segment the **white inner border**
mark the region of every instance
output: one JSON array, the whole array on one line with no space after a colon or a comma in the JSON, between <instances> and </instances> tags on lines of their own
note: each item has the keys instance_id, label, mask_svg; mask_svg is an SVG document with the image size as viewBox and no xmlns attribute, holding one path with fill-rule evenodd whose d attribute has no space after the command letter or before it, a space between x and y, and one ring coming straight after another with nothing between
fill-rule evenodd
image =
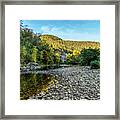
<instances>
[{"instance_id":1,"label":"white inner border","mask_svg":"<svg viewBox=\"0 0 120 120\"><path fill-rule=\"evenodd\" d=\"M115 5L5 5L5 115L114 115L115 113ZM101 90L100 88L101 95L101 99L96 101L80 100L61 101L57 100L50 101L38 100L23 100L21 101L19 96L20 92L20 73L19 69L20 63L20 47L19 20L27 20L32 20L86 20L100 20L100 36L101 54L101 58L100 81Z\"/></svg>"}]
</instances>

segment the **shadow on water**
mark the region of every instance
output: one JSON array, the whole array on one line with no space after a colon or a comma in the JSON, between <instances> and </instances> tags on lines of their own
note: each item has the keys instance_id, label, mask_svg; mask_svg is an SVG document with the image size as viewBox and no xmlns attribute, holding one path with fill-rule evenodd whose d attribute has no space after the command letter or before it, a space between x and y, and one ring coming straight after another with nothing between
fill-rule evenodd
<instances>
[{"instance_id":1,"label":"shadow on water","mask_svg":"<svg viewBox=\"0 0 120 120\"><path fill-rule=\"evenodd\" d=\"M20 77L20 99L22 100L26 100L30 98L28 97L34 96L41 92L48 92L48 88L51 86L56 84L57 82L57 80L54 76L46 74L21 74Z\"/></svg>"}]
</instances>

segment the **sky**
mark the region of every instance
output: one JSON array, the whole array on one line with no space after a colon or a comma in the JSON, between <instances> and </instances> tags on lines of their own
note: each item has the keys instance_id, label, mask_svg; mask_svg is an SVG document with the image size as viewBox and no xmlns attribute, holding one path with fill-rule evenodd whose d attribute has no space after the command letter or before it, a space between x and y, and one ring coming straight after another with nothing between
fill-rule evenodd
<instances>
[{"instance_id":1,"label":"sky","mask_svg":"<svg viewBox=\"0 0 120 120\"><path fill-rule=\"evenodd\" d=\"M54 35L61 38L65 40L82 41L98 41L99 43L100 39L100 21L98 20L21 20L23 21L23 25L27 25L27 27L33 29L34 34L35 33L46 34Z\"/></svg>"}]
</instances>

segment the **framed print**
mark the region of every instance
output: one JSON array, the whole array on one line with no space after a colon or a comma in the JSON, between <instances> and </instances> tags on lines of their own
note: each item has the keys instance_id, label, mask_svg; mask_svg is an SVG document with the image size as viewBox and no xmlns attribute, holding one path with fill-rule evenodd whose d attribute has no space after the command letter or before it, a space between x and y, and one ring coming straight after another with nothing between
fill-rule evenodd
<instances>
[{"instance_id":1,"label":"framed print","mask_svg":"<svg viewBox=\"0 0 120 120\"><path fill-rule=\"evenodd\" d=\"M88 1L74 1L70 0L68 1L14 1L5 1L1 3L2 7L1 18L1 65L1 117L3 119L119 119L119 60L118 62L119 54L119 1Z\"/></svg>"}]
</instances>

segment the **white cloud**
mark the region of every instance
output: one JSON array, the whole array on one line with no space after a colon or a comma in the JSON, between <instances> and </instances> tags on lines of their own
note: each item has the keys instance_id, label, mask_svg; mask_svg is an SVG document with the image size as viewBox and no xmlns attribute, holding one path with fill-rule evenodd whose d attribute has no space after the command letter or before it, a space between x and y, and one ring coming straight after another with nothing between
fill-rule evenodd
<instances>
[{"instance_id":1,"label":"white cloud","mask_svg":"<svg viewBox=\"0 0 120 120\"><path fill-rule=\"evenodd\" d=\"M61 27L52 26L48 25L50 26L47 25L45 26L40 27L40 31L44 34L47 34L45 33L49 34L53 33L51 34L59 34L57 33L66 34L74 33L76 31L74 29L66 28L59 26Z\"/></svg>"},{"instance_id":2,"label":"white cloud","mask_svg":"<svg viewBox=\"0 0 120 120\"><path fill-rule=\"evenodd\" d=\"M63 30L60 28L59 28L52 26L42 26L40 29L40 30L43 34L48 33L48 34L53 33L57 33Z\"/></svg>"},{"instance_id":3,"label":"white cloud","mask_svg":"<svg viewBox=\"0 0 120 120\"><path fill-rule=\"evenodd\" d=\"M41 33L48 33L51 29L51 28L47 26L43 26L39 29L43 32Z\"/></svg>"},{"instance_id":4,"label":"white cloud","mask_svg":"<svg viewBox=\"0 0 120 120\"><path fill-rule=\"evenodd\" d=\"M59 26L59 28L57 27L53 27L51 30L51 32L60 32L62 30Z\"/></svg>"}]
</instances>

